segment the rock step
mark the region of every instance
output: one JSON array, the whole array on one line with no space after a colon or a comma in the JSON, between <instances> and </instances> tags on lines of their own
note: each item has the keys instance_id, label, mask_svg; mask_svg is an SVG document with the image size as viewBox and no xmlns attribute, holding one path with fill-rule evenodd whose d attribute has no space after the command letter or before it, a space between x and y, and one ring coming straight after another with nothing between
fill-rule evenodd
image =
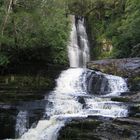
<instances>
[{"instance_id":1,"label":"rock step","mask_svg":"<svg viewBox=\"0 0 140 140\"><path fill-rule=\"evenodd\" d=\"M140 131L139 126L140 119L135 120L135 118L121 118L113 120L108 121L103 119L104 120L100 120L92 119L92 120L87 118L79 121L78 120L76 121L69 122L66 126L61 129L59 134L58 140L120 140L139 140L140 136Z\"/></svg>"}]
</instances>

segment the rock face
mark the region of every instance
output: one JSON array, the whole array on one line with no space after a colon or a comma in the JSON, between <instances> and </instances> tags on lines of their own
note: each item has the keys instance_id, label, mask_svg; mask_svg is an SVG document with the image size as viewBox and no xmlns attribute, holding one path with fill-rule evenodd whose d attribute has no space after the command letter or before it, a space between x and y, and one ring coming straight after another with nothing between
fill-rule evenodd
<instances>
[{"instance_id":1,"label":"rock face","mask_svg":"<svg viewBox=\"0 0 140 140\"><path fill-rule=\"evenodd\" d=\"M136 58L132 58L116 59L108 59L102 60L92 61L87 64L87 67L90 69L99 70L105 73L110 74L116 75L124 77L132 77L136 76L140 74L140 57Z\"/></svg>"},{"instance_id":2,"label":"rock face","mask_svg":"<svg viewBox=\"0 0 140 140\"><path fill-rule=\"evenodd\" d=\"M84 119L86 120L73 121L65 126L65 127L61 129L60 134L58 140L139 140L140 138L140 131L139 127L140 123L139 120L133 118L129 118L125 119L125 118L111 120L104 118L103 119L97 118L92 119L90 118Z\"/></svg>"},{"instance_id":3,"label":"rock face","mask_svg":"<svg viewBox=\"0 0 140 140\"><path fill-rule=\"evenodd\" d=\"M92 94L96 94L101 95L105 94L109 92L109 86L108 79L102 74L98 74L94 72L93 72L90 78L88 83L87 84L88 92Z\"/></svg>"},{"instance_id":4,"label":"rock face","mask_svg":"<svg viewBox=\"0 0 140 140\"><path fill-rule=\"evenodd\" d=\"M18 114L22 111L26 111L27 113L26 117L27 123L27 128L30 128L32 125L37 123L43 115L44 110L45 106L46 108L47 100L40 100L44 98L44 95L42 98L42 94L40 97L35 95L33 96L30 91L29 94L20 96L21 95L20 93L15 95L15 98L14 95L8 96L7 94L7 99L4 95L0 97L2 98L0 101L0 128L1 132L0 135L0 139L10 138L14 138L19 136L19 132L16 132L16 123ZM2 102L3 97L6 101L6 99L9 101ZM21 92L22 94L24 93L22 92ZM25 119L21 120L24 121L24 120ZM34 100L37 99L39 100ZM27 101L22 101L25 100ZM21 128L22 130L22 127Z\"/></svg>"}]
</instances>

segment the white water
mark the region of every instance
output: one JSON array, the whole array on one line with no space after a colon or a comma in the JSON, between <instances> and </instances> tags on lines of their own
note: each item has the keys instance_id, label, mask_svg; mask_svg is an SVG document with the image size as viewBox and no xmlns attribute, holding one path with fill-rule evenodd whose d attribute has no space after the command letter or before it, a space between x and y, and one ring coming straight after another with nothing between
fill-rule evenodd
<instances>
[{"instance_id":1,"label":"white water","mask_svg":"<svg viewBox=\"0 0 140 140\"><path fill-rule=\"evenodd\" d=\"M128 89L126 81L121 77L110 75L104 74L107 79L108 79L109 88L108 92L111 93L106 95L107 96L119 96L121 93L122 92L128 91Z\"/></svg>"},{"instance_id":2,"label":"white water","mask_svg":"<svg viewBox=\"0 0 140 140\"><path fill-rule=\"evenodd\" d=\"M86 30L84 26L84 19L79 19L75 20L75 16L71 16L72 26L72 28L70 38L70 42L68 46L68 54L70 63L70 67L86 67L86 63L88 62L90 58L89 51L89 46ZM77 21L77 25L76 23Z\"/></svg>"},{"instance_id":3,"label":"white water","mask_svg":"<svg viewBox=\"0 0 140 140\"><path fill-rule=\"evenodd\" d=\"M89 116L103 116L115 118L116 117L127 117L127 107L121 103L111 101L110 96L119 96L120 92L124 92L128 90L125 80L121 77L104 74L97 72L95 74L101 74L105 76L108 81L109 87L107 97L102 96L96 97L93 95L88 94L87 89L87 80L91 75L92 71L85 68L78 68L81 67L85 67L87 62L89 59L89 53L87 37L85 30L84 24L84 20L78 20L78 24L76 28L75 17L72 17L72 23L71 39L70 44L68 47L69 58L71 67L77 67L75 68L70 68L62 72L57 80L57 85L55 89L50 93L49 98L47 95L46 99L50 102L46 107L45 115L49 119L40 120L35 128L31 128L26 133L21 136L20 140L57 140L58 135L59 131L65 124L69 119L74 118L85 118ZM80 103L79 98L83 99L85 103L84 104ZM80 47L79 47L77 34L80 39ZM104 92L103 84L101 87L101 91Z\"/></svg>"},{"instance_id":4,"label":"white water","mask_svg":"<svg viewBox=\"0 0 140 140\"><path fill-rule=\"evenodd\" d=\"M22 136L28 129L27 130L28 125L28 121L27 117L28 113L27 111L20 111L17 116L16 121L16 127L15 125L16 135L15 133L16 137Z\"/></svg>"},{"instance_id":5,"label":"white water","mask_svg":"<svg viewBox=\"0 0 140 140\"><path fill-rule=\"evenodd\" d=\"M49 117L49 119L47 120L40 120L36 128L32 128L27 131L20 139L23 140L57 140L58 133L62 126L64 126L66 121L70 118L80 117L85 118L89 115L92 116L103 116L115 118L116 117L126 117L127 115L127 107L120 103L111 101L109 97L108 98L100 97L96 97L87 93L86 78L88 73L90 73L90 70L81 68L70 68L70 69L63 71L60 76L57 80L57 85L55 89L50 93L49 97L46 97L52 105L50 106L46 106L46 110L45 115ZM106 76L110 82L110 90L109 94L113 93L115 88L115 92L118 97L118 93L127 91L127 86L122 78L115 76L106 75ZM85 105L84 105L77 101L79 97L82 97L85 101ZM114 84L114 82L116 83L118 84Z\"/></svg>"},{"instance_id":6,"label":"white water","mask_svg":"<svg viewBox=\"0 0 140 140\"><path fill-rule=\"evenodd\" d=\"M106 92L109 94L103 96L106 96L104 97L111 96L118 96L123 92L128 91L127 83L126 83L125 79L122 79L124 78L118 76L105 74L100 72L95 72L99 75L103 75L107 80L108 87ZM100 92L104 92L106 84L104 83L104 79L103 79L101 87Z\"/></svg>"}]
</instances>

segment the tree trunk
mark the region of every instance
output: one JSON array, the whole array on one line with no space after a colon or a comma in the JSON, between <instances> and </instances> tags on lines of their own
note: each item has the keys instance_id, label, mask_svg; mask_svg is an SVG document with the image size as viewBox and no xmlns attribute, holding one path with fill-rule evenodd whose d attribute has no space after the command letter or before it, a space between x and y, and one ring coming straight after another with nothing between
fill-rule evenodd
<instances>
[{"instance_id":1,"label":"tree trunk","mask_svg":"<svg viewBox=\"0 0 140 140\"><path fill-rule=\"evenodd\" d=\"M9 3L7 11L5 17L4 21L2 25L1 35L3 38L5 27L6 29L6 24L7 24L10 12L13 11L14 13L14 9L16 8L14 8L16 4L17 0L10 0ZM14 16L12 20L12 21L14 29L14 32L15 44L18 44L16 43L17 41L17 34L15 21ZM1 49L1 45L2 45L0 42L0 51Z\"/></svg>"},{"instance_id":2,"label":"tree trunk","mask_svg":"<svg viewBox=\"0 0 140 140\"><path fill-rule=\"evenodd\" d=\"M5 18L3 24L1 32L2 37L4 33L4 32L8 19L12 6L13 0L10 0L9 4Z\"/></svg>"},{"instance_id":3,"label":"tree trunk","mask_svg":"<svg viewBox=\"0 0 140 140\"><path fill-rule=\"evenodd\" d=\"M17 49L17 32L16 23L14 15L12 20L14 31L13 37L14 35L15 46ZM13 13L17 13L16 12L15 8L17 0L13 0L12 3L12 9Z\"/></svg>"},{"instance_id":4,"label":"tree trunk","mask_svg":"<svg viewBox=\"0 0 140 140\"><path fill-rule=\"evenodd\" d=\"M5 28L7 23L10 12L11 11L12 3L13 0L10 0L9 3L8 7L4 21L2 25L1 34L2 38L3 37ZM2 45L0 41L0 51L2 49Z\"/></svg>"}]
</instances>

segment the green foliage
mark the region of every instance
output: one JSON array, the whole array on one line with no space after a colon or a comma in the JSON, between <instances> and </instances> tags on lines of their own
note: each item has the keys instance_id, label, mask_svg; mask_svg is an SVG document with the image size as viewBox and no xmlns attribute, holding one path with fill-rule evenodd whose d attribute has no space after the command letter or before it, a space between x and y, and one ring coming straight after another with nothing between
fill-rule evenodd
<instances>
[{"instance_id":1,"label":"green foliage","mask_svg":"<svg viewBox=\"0 0 140 140\"><path fill-rule=\"evenodd\" d=\"M83 16L85 17L90 41L91 41L91 54L93 58L99 59L108 57L112 57L116 58L135 56L136 52L139 48L140 26L140 4L139 0L69 0L13 0L1 0L0 5L0 51L1 65L14 64L31 63L56 64L67 64L67 43L69 35L70 28L69 23L69 19L67 18L67 14L73 14ZM113 49L109 49L107 48L113 45ZM12 4L9 3L12 1ZM103 42L106 41L106 44ZM110 51L103 51L108 50Z\"/></svg>"},{"instance_id":2,"label":"green foliage","mask_svg":"<svg viewBox=\"0 0 140 140\"><path fill-rule=\"evenodd\" d=\"M36 63L40 62L45 64L50 63L67 64L67 47L66 45L68 40L70 28L69 27L69 19L65 15L65 2L61 0L56 1L52 0L16 0L18 1L12 0L14 4L10 5L11 0L7 0L0 3L0 45L1 52L6 53L9 59L9 63L29 63L36 62ZM11 6L9 14L8 11L8 7Z\"/></svg>"},{"instance_id":3,"label":"green foliage","mask_svg":"<svg viewBox=\"0 0 140 140\"><path fill-rule=\"evenodd\" d=\"M114 47L112 53L114 58L130 57L132 52L133 52L134 46L135 46L139 43L140 31L140 16L139 18L140 12L140 4L137 0L131 1L133 0L127 0L125 4L125 9L121 9L124 10L121 14L118 10L117 12L118 12L120 16L118 17L116 17L109 22L109 25L107 30L105 30L106 37L113 41L112 42L112 43ZM133 56L135 57L134 54Z\"/></svg>"},{"instance_id":4,"label":"green foliage","mask_svg":"<svg viewBox=\"0 0 140 140\"><path fill-rule=\"evenodd\" d=\"M48 77L44 76L38 76L34 77L36 76L24 75L25 76L14 75L10 80L10 78L6 80L8 81L7 85L11 86L15 87L14 86L22 88L23 87L38 88L36 87L44 88L50 86L52 84L50 79Z\"/></svg>"}]
</instances>

